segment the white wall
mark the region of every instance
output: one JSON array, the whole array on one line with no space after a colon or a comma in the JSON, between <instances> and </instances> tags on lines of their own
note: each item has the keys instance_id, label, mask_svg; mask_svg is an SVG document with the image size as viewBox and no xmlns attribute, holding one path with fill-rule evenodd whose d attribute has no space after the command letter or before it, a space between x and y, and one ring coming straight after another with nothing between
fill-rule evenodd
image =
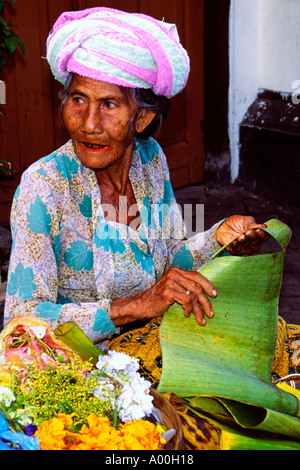
<instances>
[{"instance_id":1,"label":"white wall","mask_svg":"<svg viewBox=\"0 0 300 470\"><path fill-rule=\"evenodd\" d=\"M229 102L229 131L231 151L231 177L233 182L238 175L239 167L239 125L250 104L255 100L258 90L262 88L285 92L293 92L295 88L294 82L300 79L300 0L231 0L229 49L230 71Z\"/></svg>"},{"instance_id":2,"label":"white wall","mask_svg":"<svg viewBox=\"0 0 300 470\"><path fill-rule=\"evenodd\" d=\"M259 77L259 68L258 64L259 50L259 10L260 0L232 0L230 10L229 39L229 60L230 74L229 97L229 130L231 157L231 179L234 181L238 175L239 159L239 125L243 117L249 106L254 100L256 96Z\"/></svg>"},{"instance_id":3,"label":"white wall","mask_svg":"<svg viewBox=\"0 0 300 470\"><path fill-rule=\"evenodd\" d=\"M260 75L259 86L278 91L284 91L291 92L292 82L300 79L300 0L260 0L262 5L261 10L262 15L261 24L260 67Z\"/></svg>"}]
</instances>

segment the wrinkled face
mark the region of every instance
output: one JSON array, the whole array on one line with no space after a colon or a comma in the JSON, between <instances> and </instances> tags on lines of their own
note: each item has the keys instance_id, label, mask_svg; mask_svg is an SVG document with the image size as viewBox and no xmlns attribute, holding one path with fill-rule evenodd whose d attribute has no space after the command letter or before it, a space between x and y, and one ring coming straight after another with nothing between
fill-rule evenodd
<instances>
[{"instance_id":1,"label":"wrinkled face","mask_svg":"<svg viewBox=\"0 0 300 470\"><path fill-rule=\"evenodd\" d=\"M119 86L76 75L74 75L66 102L63 109L63 119L72 140L76 154L84 165L95 170L107 168L113 164L122 161L123 157L131 155L133 144L134 135L136 127L137 109L133 99L125 96Z\"/></svg>"}]
</instances>

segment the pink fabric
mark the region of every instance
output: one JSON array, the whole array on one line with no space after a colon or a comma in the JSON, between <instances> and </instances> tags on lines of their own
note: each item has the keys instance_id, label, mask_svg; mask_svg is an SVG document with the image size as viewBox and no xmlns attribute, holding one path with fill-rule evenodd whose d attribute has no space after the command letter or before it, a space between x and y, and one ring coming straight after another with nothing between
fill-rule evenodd
<instances>
[{"instance_id":1,"label":"pink fabric","mask_svg":"<svg viewBox=\"0 0 300 470\"><path fill-rule=\"evenodd\" d=\"M94 56L98 57L104 60L117 67L119 67L128 72L135 75L137 77L154 84L156 79L156 73L150 70L145 69L129 62L109 56L109 55L102 52L93 52ZM82 46L82 49L86 50L87 54L89 51Z\"/></svg>"},{"instance_id":2,"label":"pink fabric","mask_svg":"<svg viewBox=\"0 0 300 470\"><path fill-rule=\"evenodd\" d=\"M64 84L70 72L74 72L98 80L103 80L103 76L111 83L122 84L133 87L152 88L154 93L171 97L181 91L186 84L189 73L189 59L187 53L179 42L176 26L165 23L143 14L132 14L108 8L97 7L81 11L63 13L54 24L53 29L47 38L47 58L55 77ZM95 39L98 43L95 49Z\"/></svg>"},{"instance_id":3,"label":"pink fabric","mask_svg":"<svg viewBox=\"0 0 300 470\"><path fill-rule=\"evenodd\" d=\"M120 86L126 87L130 87L130 84L126 81L114 76L113 77L107 73L96 71L94 69L87 66L83 66L82 64L80 65L81 69L81 74L82 76L92 78L92 79L101 81L114 84ZM69 67L70 71L74 73L78 73L78 65L77 61L73 58L71 56L69 63ZM132 87L134 87L133 84Z\"/></svg>"}]
</instances>

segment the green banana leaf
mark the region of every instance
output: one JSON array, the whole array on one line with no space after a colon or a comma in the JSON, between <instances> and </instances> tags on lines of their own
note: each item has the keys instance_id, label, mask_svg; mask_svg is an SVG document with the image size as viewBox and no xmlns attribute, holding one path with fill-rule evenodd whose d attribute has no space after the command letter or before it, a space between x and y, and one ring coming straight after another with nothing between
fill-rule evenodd
<instances>
[{"instance_id":1,"label":"green banana leaf","mask_svg":"<svg viewBox=\"0 0 300 470\"><path fill-rule=\"evenodd\" d=\"M162 374L158 389L159 392L171 392L190 400L190 405L197 411L205 409L214 419L218 418L221 423L230 422L242 429L258 430L267 433L272 432L296 441L300 440L299 397L273 384L271 378L272 361L276 348L277 332L278 302L281 284L285 249L291 237L291 231L285 224L275 219L266 223L266 231L281 245L278 252L245 257L223 256L226 247L222 247L208 263L198 271L214 284L219 295L211 301L215 316L203 327L199 327L192 315L189 319L184 317L181 306L174 304L165 315L161 327L160 334L163 362Z\"/></svg>"},{"instance_id":2,"label":"green banana leaf","mask_svg":"<svg viewBox=\"0 0 300 470\"><path fill-rule=\"evenodd\" d=\"M292 416L261 407L239 402L234 400L230 400L221 398L216 398L219 403L225 407L225 416L233 418L235 422L245 429L249 429L287 436L300 441L300 421L298 417ZM209 413L211 404L206 402L205 396L199 396L191 399L190 404L193 408L197 408Z\"/></svg>"},{"instance_id":3,"label":"green banana leaf","mask_svg":"<svg viewBox=\"0 0 300 470\"><path fill-rule=\"evenodd\" d=\"M58 327L54 330L54 334L60 339L77 354L81 356L85 360L90 361L94 365L97 363L99 355L103 355L104 354L100 349L95 346L93 342L78 326L74 321L70 321L64 323Z\"/></svg>"},{"instance_id":4,"label":"green banana leaf","mask_svg":"<svg viewBox=\"0 0 300 470\"><path fill-rule=\"evenodd\" d=\"M272 438L256 437L250 437L240 433L231 431L232 432L222 431L220 443L220 450L300 450L300 443L298 442L283 440L285 439L280 440Z\"/></svg>"},{"instance_id":5,"label":"green banana leaf","mask_svg":"<svg viewBox=\"0 0 300 470\"><path fill-rule=\"evenodd\" d=\"M215 406L204 404L199 401L197 405L204 405L206 411L191 407L192 413L216 426L219 430L220 440L220 450L300 450L300 442L291 438L283 436L277 436L273 433L268 433L262 432L258 429L254 428L247 428L239 427L234 420L224 414L224 410L220 404ZM215 411L210 414L207 410L208 407ZM216 410L217 408L222 413L218 414ZM214 401L214 399L205 398L208 400Z\"/></svg>"},{"instance_id":6,"label":"green banana leaf","mask_svg":"<svg viewBox=\"0 0 300 470\"><path fill-rule=\"evenodd\" d=\"M257 410L248 408L249 415L246 417L247 409L247 405L243 411L243 405L240 406L241 413L245 418L249 427L239 426L235 420L238 416L231 415L229 407L226 411L225 402L223 406L221 401L208 397L201 396L191 400L189 407L193 413L214 425L219 429L220 439L220 450L300 450L300 441L296 437L288 436L284 436L283 429L280 429L279 436L275 434L273 429L269 432L263 432L259 427L260 419L264 416L265 412L263 409ZM297 436L300 427L296 423L297 418L295 418L295 426L294 431ZM278 423L275 419L275 424L278 428ZM279 418L286 416L282 414Z\"/></svg>"}]
</instances>

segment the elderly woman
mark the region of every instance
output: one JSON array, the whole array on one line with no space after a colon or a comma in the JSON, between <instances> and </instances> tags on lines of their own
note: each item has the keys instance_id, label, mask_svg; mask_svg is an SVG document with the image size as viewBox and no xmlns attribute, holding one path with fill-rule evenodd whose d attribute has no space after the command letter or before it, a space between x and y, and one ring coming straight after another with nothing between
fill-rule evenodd
<instances>
[{"instance_id":1,"label":"elderly woman","mask_svg":"<svg viewBox=\"0 0 300 470\"><path fill-rule=\"evenodd\" d=\"M174 198L166 159L161 148L151 136L159 126L168 109L169 99L184 88L189 74L189 58L179 41L176 27L144 15L127 13L105 8L94 8L86 10L61 14L47 40L47 58L54 75L65 87L62 96L62 116L71 139L65 145L32 165L25 171L14 199L11 216L13 240L5 312L6 319L17 314L33 314L47 320L53 328L69 320L75 321L93 341L98 343L136 320L149 320L162 316L175 301L181 305L186 316L193 314L200 326L213 316L209 297L218 295L214 286L197 271L219 247L235 239L230 249L234 253L249 253L259 248L266 235L251 217L233 216L188 240L182 239L183 222Z\"/></svg>"}]
</instances>

